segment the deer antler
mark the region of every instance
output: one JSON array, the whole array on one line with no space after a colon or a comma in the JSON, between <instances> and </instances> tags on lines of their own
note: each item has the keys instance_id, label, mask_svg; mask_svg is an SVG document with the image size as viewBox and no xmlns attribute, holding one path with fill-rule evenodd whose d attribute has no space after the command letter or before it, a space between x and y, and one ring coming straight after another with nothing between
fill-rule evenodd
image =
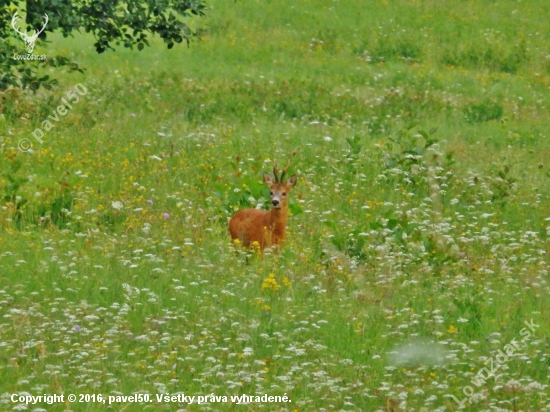
<instances>
[{"instance_id":1,"label":"deer antler","mask_svg":"<svg viewBox=\"0 0 550 412\"><path fill-rule=\"evenodd\" d=\"M277 183L279 183L279 181L277 167L276 163L274 162L273 172L276 184Z\"/></svg>"},{"instance_id":2,"label":"deer antler","mask_svg":"<svg viewBox=\"0 0 550 412\"><path fill-rule=\"evenodd\" d=\"M21 32L17 27L15 24L18 17L18 12L15 12L15 13L12 18L12 22L11 23L14 30L19 34L24 37L27 36L26 33Z\"/></svg>"},{"instance_id":3,"label":"deer antler","mask_svg":"<svg viewBox=\"0 0 550 412\"><path fill-rule=\"evenodd\" d=\"M19 17L17 12L13 15L12 20L12 26L17 33L19 34L26 40L32 41L37 39L40 34L44 31L49 19L47 14L44 15L45 21L44 25L43 26L38 32L34 31L33 35L29 36L26 32L21 32L19 28L15 25L16 21Z\"/></svg>"},{"instance_id":4,"label":"deer antler","mask_svg":"<svg viewBox=\"0 0 550 412\"><path fill-rule=\"evenodd\" d=\"M287 163L287 165L283 168L281 173L279 177L279 174L276 163L274 163L273 172L276 184L277 183L284 183L283 180L287 170L290 164L290 159Z\"/></svg>"},{"instance_id":5,"label":"deer antler","mask_svg":"<svg viewBox=\"0 0 550 412\"><path fill-rule=\"evenodd\" d=\"M290 164L290 160L286 163L288 164L284 167L280 177L280 182L283 183L283 180L287 170Z\"/></svg>"},{"instance_id":6,"label":"deer antler","mask_svg":"<svg viewBox=\"0 0 550 412\"><path fill-rule=\"evenodd\" d=\"M46 14L44 14L45 20L45 22L42 28L36 33L32 36L36 36L36 38L43 32L49 20L48 15Z\"/></svg>"}]
</instances>

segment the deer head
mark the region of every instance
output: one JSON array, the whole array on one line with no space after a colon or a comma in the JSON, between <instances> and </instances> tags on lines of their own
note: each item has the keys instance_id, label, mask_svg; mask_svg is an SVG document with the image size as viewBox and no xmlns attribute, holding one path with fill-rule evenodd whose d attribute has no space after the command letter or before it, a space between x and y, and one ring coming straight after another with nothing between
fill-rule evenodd
<instances>
[{"instance_id":1,"label":"deer head","mask_svg":"<svg viewBox=\"0 0 550 412\"><path fill-rule=\"evenodd\" d=\"M44 30L49 20L47 14L44 15L45 19L45 22L42 28L36 33L36 29L33 34L29 36L26 32L22 32L16 25L16 21L19 17L17 11L13 16L11 24L13 28L18 34L22 36L23 40L24 40L27 53L31 54L35 46L35 43L38 37Z\"/></svg>"},{"instance_id":2,"label":"deer head","mask_svg":"<svg viewBox=\"0 0 550 412\"><path fill-rule=\"evenodd\" d=\"M284 182L284 178L287 170L290 164L290 160L279 176L276 164L274 165L273 170L274 179L267 173L264 174L264 182L269 187L271 196L271 202L274 209L287 209L288 193L296 184L297 180L295 175L289 178L288 182Z\"/></svg>"}]
</instances>

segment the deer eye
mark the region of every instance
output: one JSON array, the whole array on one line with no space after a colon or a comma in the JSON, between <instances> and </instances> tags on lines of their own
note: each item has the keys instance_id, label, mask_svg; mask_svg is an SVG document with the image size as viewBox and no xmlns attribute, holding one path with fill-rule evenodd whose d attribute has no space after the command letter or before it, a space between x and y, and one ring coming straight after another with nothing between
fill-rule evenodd
<instances>
[{"instance_id":1,"label":"deer eye","mask_svg":"<svg viewBox=\"0 0 550 412\"><path fill-rule=\"evenodd\" d=\"M286 196L286 192L284 192L283 191L282 196Z\"/></svg>"},{"instance_id":2,"label":"deer eye","mask_svg":"<svg viewBox=\"0 0 550 412\"><path fill-rule=\"evenodd\" d=\"M273 196L273 192L271 190L270 195Z\"/></svg>"}]
</instances>

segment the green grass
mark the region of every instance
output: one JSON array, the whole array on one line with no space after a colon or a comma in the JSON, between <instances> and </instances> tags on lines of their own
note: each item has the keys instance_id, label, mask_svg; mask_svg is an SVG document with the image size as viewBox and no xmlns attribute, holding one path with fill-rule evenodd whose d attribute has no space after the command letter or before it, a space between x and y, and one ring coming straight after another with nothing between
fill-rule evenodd
<instances>
[{"instance_id":1,"label":"green grass","mask_svg":"<svg viewBox=\"0 0 550 412\"><path fill-rule=\"evenodd\" d=\"M14 410L11 393L130 395L134 393L202 395L288 395L292 403L214 404L114 404L107 410L262 410L453 411L470 385L476 394L465 410L548 410L548 278L550 245L548 147L550 80L548 5L544 2L450 2L386 1L361 3L343 0L335 2L215 2L202 23L209 28L203 41L166 51L159 40L141 53L120 49L97 56L87 35L68 40L54 34L49 48L36 53L63 53L87 69L84 75L53 72L61 84L54 92L4 94L0 124L0 373L2 410ZM261 176L276 161L284 164L295 150L290 170L300 178L292 194L287 243L281 253L261 257L231 248L226 220L239 209L267 202ZM476 385L471 380L514 339L521 342L526 320L541 325L487 382ZM79 82L89 91L38 143L31 135ZM98 404L74 403L72 411L98 411ZM24 137L33 142L32 152L21 152L17 146ZM40 405L47 411L66 411L66 404ZM266 281L272 273L278 286Z\"/></svg>"}]
</instances>

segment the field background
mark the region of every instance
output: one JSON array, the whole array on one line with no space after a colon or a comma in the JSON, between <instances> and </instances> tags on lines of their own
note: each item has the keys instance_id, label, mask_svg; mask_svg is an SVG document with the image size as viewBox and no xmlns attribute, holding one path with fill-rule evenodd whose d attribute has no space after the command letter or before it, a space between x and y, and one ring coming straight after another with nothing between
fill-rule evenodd
<instances>
[{"instance_id":1,"label":"field background","mask_svg":"<svg viewBox=\"0 0 550 412\"><path fill-rule=\"evenodd\" d=\"M549 411L549 292L550 212L549 193L550 3L546 1L319 1L213 1L206 17L193 23L208 28L202 41L167 51L159 40L142 52L123 50L96 55L89 35L66 39L54 35L48 49L38 43L36 54L60 52L86 68L85 74L49 73L61 81L58 89L30 94L12 92L3 102L0 129L0 410L25 410L9 400L10 393L129 395L133 393L204 395L288 395L292 403L211 404L70 404L28 406L31 411L251 410L312 411L454 411L467 394L476 391L466 411ZM263 172L288 160L300 180L292 193L287 245L281 253L260 258L249 252L231 250L227 219L240 208L267 206L268 194L260 179ZM39 143L30 135L78 82L89 91ZM513 340L523 340L526 320L541 326L499 365L497 355ZM494 377L471 383L490 357L499 368ZM28 137L35 146L24 154L17 144Z\"/></svg>"}]
</instances>

